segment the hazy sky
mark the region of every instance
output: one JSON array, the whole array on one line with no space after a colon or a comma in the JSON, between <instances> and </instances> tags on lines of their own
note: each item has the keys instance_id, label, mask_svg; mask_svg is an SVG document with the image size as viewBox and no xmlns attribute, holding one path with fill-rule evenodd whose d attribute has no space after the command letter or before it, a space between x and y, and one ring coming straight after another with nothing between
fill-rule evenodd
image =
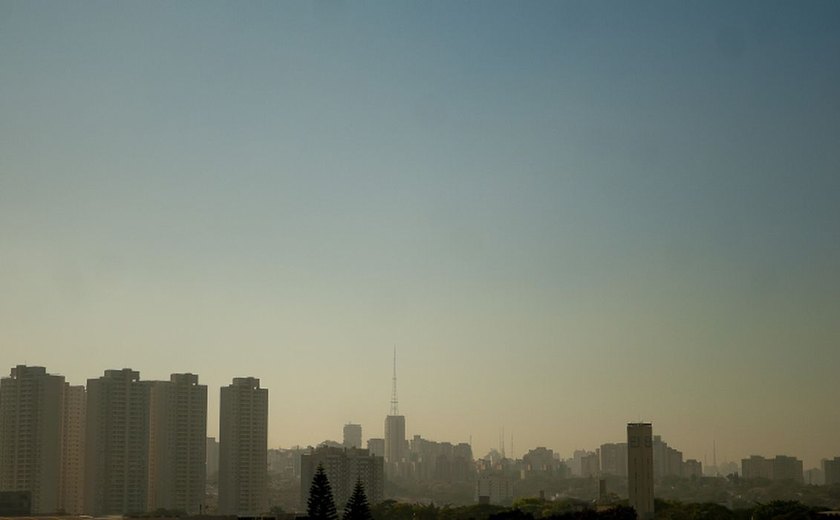
<instances>
[{"instance_id":1,"label":"hazy sky","mask_svg":"<svg viewBox=\"0 0 840 520\"><path fill-rule=\"evenodd\" d=\"M476 456L498 445L499 429L512 433L516 456L539 444L565 453L625 438L625 422L643 419L688 457L710 460L713 439L720 460L785 453L804 457L807 468L840 453L840 66L840 2L42 2L0 0L0 370L21 363L44 366L78 385L110 368L132 367L148 380L191 370L210 388L210 434L218 432L218 389L236 376L256 375L270 391L270 446L314 443L340 437L345 421L361 422L365 437L381 437L390 396L392 348L398 348L400 405L410 435L455 442L473 440Z\"/></svg>"}]
</instances>

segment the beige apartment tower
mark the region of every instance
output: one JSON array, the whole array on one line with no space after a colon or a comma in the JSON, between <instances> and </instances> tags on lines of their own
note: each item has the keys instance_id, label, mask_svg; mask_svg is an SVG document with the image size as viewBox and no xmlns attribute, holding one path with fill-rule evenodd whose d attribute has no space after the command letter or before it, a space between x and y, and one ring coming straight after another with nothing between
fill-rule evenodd
<instances>
[{"instance_id":1,"label":"beige apartment tower","mask_svg":"<svg viewBox=\"0 0 840 520\"><path fill-rule=\"evenodd\" d=\"M149 442L150 435L149 420L149 386L139 380L139 372L128 369L116 370L106 370L102 377L88 380L87 387L85 479L84 497L86 514L97 516L106 515L119 515L146 511L148 494Z\"/></svg>"},{"instance_id":2,"label":"beige apartment tower","mask_svg":"<svg viewBox=\"0 0 840 520\"><path fill-rule=\"evenodd\" d=\"M257 516L267 511L267 462L268 390L260 387L259 379L250 377L234 378L232 385L221 388L219 451L219 514L246 516Z\"/></svg>"},{"instance_id":3,"label":"beige apartment tower","mask_svg":"<svg viewBox=\"0 0 840 520\"><path fill-rule=\"evenodd\" d=\"M198 375L189 374L172 374L169 381L152 381L145 383L149 386L150 414L148 510L166 509L183 511L190 515L201 513L205 489L206 469L207 386L198 384Z\"/></svg>"},{"instance_id":4,"label":"beige apartment tower","mask_svg":"<svg viewBox=\"0 0 840 520\"><path fill-rule=\"evenodd\" d=\"M654 514L653 471L653 440L651 423L627 423L627 461L629 505L635 509L637 516L640 520L652 519Z\"/></svg>"},{"instance_id":5,"label":"beige apartment tower","mask_svg":"<svg viewBox=\"0 0 840 520\"><path fill-rule=\"evenodd\" d=\"M49 375L44 367L31 367L19 365L11 369L10 377L0 379L0 491L31 491L31 513L38 515L54 513L60 509L60 494L65 381L63 376Z\"/></svg>"},{"instance_id":6,"label":"beige apartment tower","mask_svg":"<svg viewBox=\"0 0 840 520\"><path fill-rule=\"evenodd\" d=\"M84 511L84 473L85 451L86 394L85 387L81 385L75 386L65 383L64 394L64 411L62 445L61 479L60 490L60 509L71 515L81 515Z\"/></svg>"}]
</instances>

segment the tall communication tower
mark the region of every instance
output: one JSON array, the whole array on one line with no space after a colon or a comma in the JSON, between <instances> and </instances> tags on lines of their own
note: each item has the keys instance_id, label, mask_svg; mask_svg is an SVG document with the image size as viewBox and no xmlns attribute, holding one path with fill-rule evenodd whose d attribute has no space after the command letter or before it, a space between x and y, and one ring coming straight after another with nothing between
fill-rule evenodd
<instances>
[{"instance_id":1,"label":"tall communication tower","mask_svg":"<svg viewBox=\"0 0 840 520\"><path fill-rule=\"evenodd\" d=\"M396 349L394 346L393 361L393 366L392 389L392 393L390 405L390 416L399 416L398 404L397 389L396 364Z\"/></svg>"}]
</instances>

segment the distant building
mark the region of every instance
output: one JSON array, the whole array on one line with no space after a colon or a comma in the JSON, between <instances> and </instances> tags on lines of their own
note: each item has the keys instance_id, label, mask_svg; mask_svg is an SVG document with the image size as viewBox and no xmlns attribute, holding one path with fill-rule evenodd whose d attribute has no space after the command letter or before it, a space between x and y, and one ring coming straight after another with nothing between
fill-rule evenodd
<instances>
[{"instance_id":1,"label":"distant building","mask_svg":"<svg viewBox=\"0 0 840 520\"><path fill-rule=\"evenodd\" d=\"M652 519L654 514L653 473L653 448L652 427L651 423L629 423L627 427L628 463L628 481L629 505L634 508L640 520Z\"/></svg>"},{"instance_id":2,"label":"distant building","mask_svg":"<svg viewBox=\"0 0 840 520\"><path fill-rule=\"evenodd\" d=\"M347 423L343 429L343 446L347 448L362 448L362 428L360 424Z\"/></svg>"},{"instance_id":3,"label":"distant building","mask_svg":"<svg viewBox=\"0 0 840 520\"><path fill-rule=\"evenodd\" d=\"M825 485L825 475L823 470L819 468L812 468L805 471L804 474L804 483L810 485Z\"/></svg>"},{"instance_id":4,"label":"distant building","mask_svg":"<svg viewBox=\"0 0 840 520\"><path fill-rule=\"evenodd\" d=\"M555 458L553 450L542 447L538 447L528 451L522 458L525 471L529 473L542 473L553 474L556 467L557 462Z\"/></svg>"},{"instance_id":5,"label":"distant building","mask_svg":"<svg viewBox=\"0 0 840 520\"><path fill-rule=\"evenodd\" d=\"M30 508L33 514L56 513L60 506L60 494L64 409L65 380L63 376L49 375L44 367L18 365L11 369L10 376L0 379L0 490L14 492L29 492ZM21 495L9 495L9 501L22 500Z\"/></svg>"},{"instance_id":6,"label":"distant building","mask_svg":"<svg viewBox=\"0 0 840 520\"><path fill-rule=\"evenodd\" d=\"M511 504L514 496L513 484L513 480L507 477L499 476L484 476L478 478L476 482L476 501L480 504L507 505Z\"/></svg>"},{"instance_id":7,"label":"distant building","mask_svg":"<svg viewBox=\"0 0 840 520\"><path fill-rule=\"evenodd\" d=\"M773 480L780 481L793 481L799 483L803 483L803 462L795 457L789 456L777 455L773 460Z\"/></svg>"},{"instance_id":8,"label":"distant building","mask_svg":"<svg viewBox=\"0 0 840 520\"><path fill-rule=\"evenodd\" d=\"M703 476L703 471L702 464L700 461L693 459L689 459L685 461L684 460L683 465L682 476L686 478L693 478L691 477L699 478Z\"/></svg>"},{"instance_id":9,"label":"distant building","mask_svg":"<svg viewBox=\"0 0 840 520\"><path fill-rule=\"evenodd\" d=\"M385 438L370 438L367 442L367 446L368 450L372 455L379 456L384 458L385 454Z\"/></svg>"},{"instance_id":10,"label":"distant building","mask_svg":"<svg viewBox=\"0 0 840 520\"><path fill-rule=\"evenodd\" d=\"M406 459L405 446L406 442L405 431L405 417L401 415L387 415L385 421L385 452L384 460L391 475L398 473L397 466Z\"/></svg>"},{"instance_id":11,"label":"distant building","mask_svg":"<svg viewBox=\"0 0 840 520\"><path fill-rule=\"evenodd\" d=\"M384 463L383 458L370 454L366 449L323 447L319 447L301 455L301 477L300 498L301 508L305 509L308 500L312 479L319 464L323 466L331 486L335 503L338 510L342 510L352 494L357 480L361 480L366 495L371 505L382 501L384 490Z\"/></svg>"},{"instance_id":12,"label":"distant building","mask_svg":"<svg viewBox=\"0 0 840 520\"><path fill-rule=\"evenodd\" d=\"M267 448L268 410L268 390L260 387L259 379L250 377L234 378L232 384L221 389L220 423L219 500L218 512L225 515L256 516L267 511Z\"/></svg>"},{"instance_id":13,"label":"distant building","mask_svg":"<svg viewBox=\"0 0 840 520\"><path fill-rule=\"evenodd\" d=\"M654 474L654 479L658 480L664 477L681 477L683 466L683 453L669 446L666 442L662 441L661 436L653 436L653 452Z\"/></svg>"},{"instance_id":14,"label":"distant building","mask_svg":"<svg viewBox=\"0 0 840 520\"><path fill-rule=\"evenodd\" d=\"M416 434L409 444L409 459L411 470L411 477L419 481L428 480L434 480L451 482L470 480L474 470L474 466L471 447L466 443L453 444L449 442L440 442L427 440Z\"/></svg>"},{"instance_id":15,"label":"distant building","mask_svg":"<svg viewBox=\"0 0 840 520\"><path fill-rule=\"evenodd\" d=\"M840 484L840 457L836 457L832 460L824 460L823 465L824 481L826 485Z\"/></svg>"},{"instance_id":16,"label":"distant building","mask_svg":"<svg viewBox=\"0 0 840 520\"><path fill-rule=\"evenodd\" d=\"M576 450L573 452L573 456L570 462L570 466L573 476L583 476L583 459L592 455L596 453L591 451L585 450Z\"/></svg>"},{"instance_id":17,"label":"distant building","mask_svg":"<svg viewBox=\"0 0 840 520\"><path fill-rule=\"evenodd\" d=\"M601 445L598 452L600 457L601 471L601 475L609 475L623 477L627 476L627 443L610 443Z\"/></svg>"},{"instance_id":18,"label":"distant building","mask_svg":"<svg viewBox=\"0 0 840 520\"><path fill-rule=\"evenodd\" d=\"M215 437L206 437L206 474L207 478L217 476L219 469L219 444Z\"/></svg>"},{"instance_id":19,"label":"distant building","mask_svg":"<svg viewBox=\"0 0 840 520\"><path fill-rule=\"evenodd\" d=\"M583 456L580 461L581 467L581 476L585 478L591 478L599 475L600 463L598 453L590 453Z\"/></svg>"},{"instance_id":20,"label":"distant building","mask_svg":"<svg viewBox=\"0 0 840 520\"><path fill-rule=\"evenodd\" d=\"M96 516L111 515L121 515L146 511L148 495L149 424L149 386L140 382L139 373L128 368L120 370L106 370L103 376L96 379L89 379L87 383L85 484L84 496L86 513Z\"/></svg>"},{"instance_id":21,"label":"distant building","mask_svg":"<svg viewBox=\"0 0 840 520\"><path fill-rule=\"evenodd\" d=\"M767 459L763 457L754 455L747 459L742 459L742 478L749 479L761 478L778 481L792 480L799 483L803 483L803 468L802 461L794 457L779 455L772 459Z\"/></svg>"},{"instance_id":22,"label":"distant building","mask_svg":"<svg viewBox=\"0 0 840 520\"><path fill-rule=\"evenodd\" d=\"M773 468L772 461L761 456L754 455L747 459L742 459L741 464L741 476L745 479L755 479L760 478L769 480L773 480Z\"/></svg>"},{"instance_id":23,"label":"distant building","mask_svg":"<svg viewBox=\"0 0 840 520\"><path fill-rule=\"evenodd\" d=\"M85 452L86 398L86 391L84 385L75 386L65 383L64 398L64 412L62 440L61 488L60 507L66 514L77 515L84 513L84 474Z\"/></svg>"},{"instance_id":24,"label":"distant building","mask_svg":"<svg viewBox=\"0 0 840 520\"><path fill-rule=\"evenodd\" d=\"M190 515L201 513L205 494L206 474L207 386L198 384L198 376L193 374L172 374L169 381L159 381L147 382L150 388L150 445L149 468L149 503L147 510L167 509L183 511Z\"/></svg>"},{"instance_id":25,"label":"distant building","mask_svg":"<svg viewBox=\"0 0 840 520\"><path fill-rule=\"evenodd\" d=\"M270 474L275 475L283 479L295 479L300 477L300 461L301 455L307 451L298 447L290 449L268 449L268 470Z\"/></svg>"}]
</instances>

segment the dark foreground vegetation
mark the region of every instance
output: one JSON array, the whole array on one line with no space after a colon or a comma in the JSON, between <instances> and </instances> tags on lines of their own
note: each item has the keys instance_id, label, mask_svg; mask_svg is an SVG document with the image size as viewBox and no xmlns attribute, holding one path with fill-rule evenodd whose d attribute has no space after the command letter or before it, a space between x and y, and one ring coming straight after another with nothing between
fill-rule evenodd
<instances>
[{"instance_id":1,"label":"dark foreground vegetation","mask_svg":"<svg viewBox=\"0 0 840 520\"><path fill-rule=\"evenodd\" d=\"M626 505L617 505L609 507L596 507L576 501L543 501L536 499L517 500L511 507L487 505L477 505L456 507L399 503L389 500L372 507L373 520L585 520L636 520L635 511ZM707 503L686 504L678 502L656 500L656 520L805 520L821 518L817 513L825 508L807 506L795 501L775 501L765 504L757 504L750 508L731 510L719 504Z\"/></svg>"}]
</instances>

